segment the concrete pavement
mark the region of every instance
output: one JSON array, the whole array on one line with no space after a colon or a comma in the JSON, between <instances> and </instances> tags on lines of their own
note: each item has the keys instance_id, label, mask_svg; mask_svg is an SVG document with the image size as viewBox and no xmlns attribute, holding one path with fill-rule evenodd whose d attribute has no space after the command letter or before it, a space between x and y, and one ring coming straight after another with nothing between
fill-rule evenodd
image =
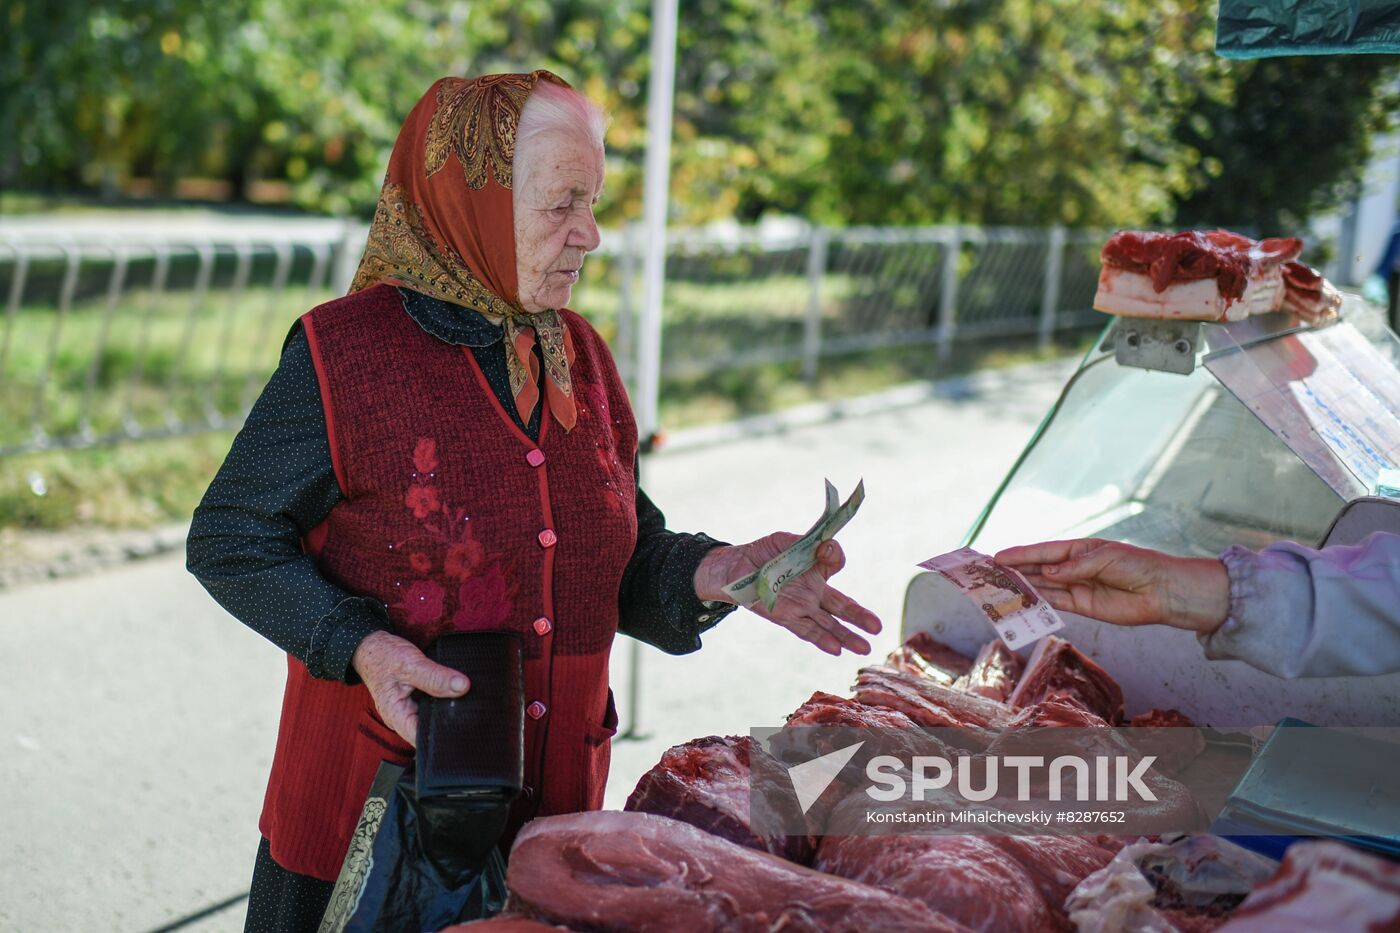
<instances>
[{"instance_id":1,"label":"concrete pavement","mask_svg":"<svg viewBox=\"0 0 1400 933\"><path fill-rule=\"evenodd\" d=\"M227 616L183 570L182 555L168 555L99 574L0 593L0 656L7 661L0 685L0 820L0 931L81 930L151 931L246 892L257 837L256 820L275 738L285 661L274 648ZM650 460L643 483L675 529L701 530L738 543L780 528L801 530L820 506L823 476L846 492L863 476L869 494L860 514L840 536L850 562L836 584L877 612L887 627L873 642L878 655L896 646L903 593L918 561L955 547L1027 440L1074 366L1069 361L994 372L882 396L881 403L849 406L856 416L747 437L691 436ZM616 808L665 748L694 737L777 724L815 689L842 692L862 660L826 656L775 626L741 610L708 635L701 653L675 658L644 650L639 740L615 742L607 805ZM219 932L241 929L244 905L240 900L182 929ZM627 641L614 652L613 680L621 710L627 710Z\"/></svg>"}]
</instances>

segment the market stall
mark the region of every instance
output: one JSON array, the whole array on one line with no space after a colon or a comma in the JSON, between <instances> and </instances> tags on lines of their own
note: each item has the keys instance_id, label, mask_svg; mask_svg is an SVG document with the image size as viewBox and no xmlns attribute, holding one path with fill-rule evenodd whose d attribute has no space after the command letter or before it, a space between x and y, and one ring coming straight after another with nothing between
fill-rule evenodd
<instances>
[{"instance_id":1,"label":"market stall","mask_svg":"<svg viewBox=\"0 0 1400 933\"><path fill-rule=\"evenodd\" d=\"M1012 545L1059 538L1102 537L1188 556L1212 556L1233 543L1258 548L1283 538L1308 543L1354 543L1374 529L1400 530L1400 504L1374 493L1395 491L1385 483L1400 454L1400 340L1385 324L1382 310L1349 296L1337 321L1313 330L1280 312L1223 323L1114 320L1065 387L1060 398L969 533L966 543L988 554ZM1132 712L1154 706L1176 707L1199 721L1224 725L1267 724L1289 715L1328 725L1400 723L1400 676L1283 681L1235 661L1206 661L1193 635L1167 627L1120 628L1068 615L1063 635L1120 678ZM930 572L913 578L905 599L904 635L925 631L961 650L971 651L986 638L986 623Z\"/></svg>"}]
</instances>

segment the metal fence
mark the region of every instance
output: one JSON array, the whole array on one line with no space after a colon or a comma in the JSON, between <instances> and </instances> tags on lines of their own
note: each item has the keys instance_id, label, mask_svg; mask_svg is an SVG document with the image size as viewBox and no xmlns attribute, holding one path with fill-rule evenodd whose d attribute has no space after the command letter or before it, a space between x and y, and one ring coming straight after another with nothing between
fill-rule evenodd
<instances>
[{"instance_id":1,"label":"metal fence","mask_svg":"<svg viewBox=\"0 0 1400 933\"><path fill-rule=\"evenodd\" d=\"M274 366L287 329L301 312L345 290L364 241L364 226L337 222L294 225L221 222L191 230L10 224L0 227L0 456L59 447L78 447L232 427L239 424ZM1018 333L1049 341L1057 331L1096 321L1090 309L1103 231L958 227L753 230L712 233L677 231L669 244L661 371L672 380L784 363L811 380L825 358L880 349L923 345L946 359L959 340ZM636 231L609 231L588 263L572 304L610 340L625 378L635 373L642 245Z\"/></svg>"}]
</instances>

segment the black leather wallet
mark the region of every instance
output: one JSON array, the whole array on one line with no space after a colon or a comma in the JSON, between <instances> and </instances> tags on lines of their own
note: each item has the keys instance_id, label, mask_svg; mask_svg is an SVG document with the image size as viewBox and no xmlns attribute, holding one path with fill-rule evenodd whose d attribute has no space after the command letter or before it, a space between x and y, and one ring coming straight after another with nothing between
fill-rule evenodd
<instances>
[{"instance_id":1,"label":"black leather wallet","mask_svg":"<svg viewBox=\"0 0 1400 933\"><path fill-rule=\"evenodd\" d=\"M419 803L441 798L503 804L517 798L523 787L524 701L522 647L516 634L501 632L463 632L444 635L433 644L428 653L432 660L466 674L471 688L463 697L446 699L420 695L417 740L416 786Z\"/></svg>"}]
</instances>

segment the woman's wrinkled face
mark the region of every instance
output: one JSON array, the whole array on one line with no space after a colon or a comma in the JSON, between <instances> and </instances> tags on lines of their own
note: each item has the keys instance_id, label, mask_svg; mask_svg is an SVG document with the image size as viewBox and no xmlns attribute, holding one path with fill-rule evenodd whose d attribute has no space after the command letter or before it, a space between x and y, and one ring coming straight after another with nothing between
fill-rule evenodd
<instances>
[{"instance_id":1,"label":"woman's wrinkled face","mask_svg":"<svg viewBox=\"0 0 1400 933\"><path fill-rule=\"evenodd\" d=\"M599 246L600 236L592 211L603 190L604 151L579 133L554 133L532 139L528 151L517 153L516 185L513 191L513 205L519 300L525 311L533 313L567 306L573 285L578 281L585 254Z\"/></svg>"}]
</instances>

